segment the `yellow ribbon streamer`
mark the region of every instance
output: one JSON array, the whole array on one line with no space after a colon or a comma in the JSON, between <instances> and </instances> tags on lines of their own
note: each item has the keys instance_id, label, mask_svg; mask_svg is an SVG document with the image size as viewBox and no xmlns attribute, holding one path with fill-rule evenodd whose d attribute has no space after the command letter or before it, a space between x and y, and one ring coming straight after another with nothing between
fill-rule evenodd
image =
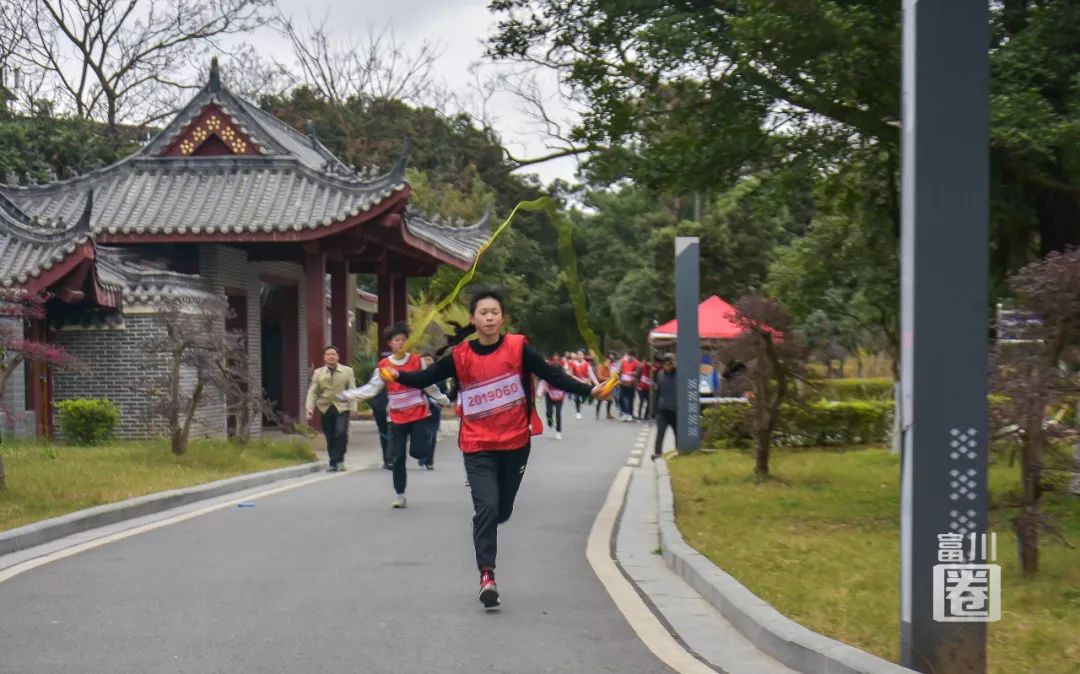
<instances>
[{"instance_id":1,"label":"yellow ribbon streamer","mask_svg":"<svg viewBox=\"0 0 1080 674\"><path fill-rule=\"evenodd\" d=\"M545 212L558 233L557 244L558 257L563 271L562 276L573 305L578 330L596 363L600 363L602 359L596 334L588 324L585 297L578 274L576 254L573 247L572 234L573 225L568 216L560 210L552 198L545 196L534 200L519 202L504 221L497 226L490 236L480 247L472 265L448 295L431 309L412 333L401 353L408 352L438 314L454 302L462 290L474 277L479 264L484 254L521 211ZM618 379L614 375L604 385L605 395L611 391Z\"/></svg>"}]
</instances>

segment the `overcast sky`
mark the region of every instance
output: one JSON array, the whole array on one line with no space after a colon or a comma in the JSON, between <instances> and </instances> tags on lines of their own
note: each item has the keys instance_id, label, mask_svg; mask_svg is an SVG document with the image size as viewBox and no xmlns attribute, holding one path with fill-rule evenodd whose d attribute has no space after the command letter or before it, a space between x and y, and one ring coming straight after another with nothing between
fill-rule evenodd
<instances>
[{"instance_id":1,"label":"overcast sky","mask_svg":"<svg viewBox=\"0 0 1080 674\"><path fill-rule=\"evenodd\" d=\"M482 61L483 41L491 32L494 20L486 7L488 0L357 0L331 2L327 0L278 0L279 7L299 25L306 24L309 16L318 23L325 15L334 35L346 40L365 36L371 28L380 29L390 23L400 46L410 51L416 50L425 40L437 46L440 55L434 77L456 91L466 91L474 78L469 71L470 65ZM511 94L496 95L488 104L488 114L505 143L516 156L540 156L547 153L544 135L522 110L522 104ZM522 170L537 173L545 183L557 177L571 180L576 168L575 159L561 159L533 166ZM288 46L282 38L267 31L248 38L260 53L288 54ZM552 85L549 101L555 101L555 111L564 117L570 114L565 106L559 104ZM480 70L482 77L493 72L490 66Z\"/></svg>"}]
</instances>

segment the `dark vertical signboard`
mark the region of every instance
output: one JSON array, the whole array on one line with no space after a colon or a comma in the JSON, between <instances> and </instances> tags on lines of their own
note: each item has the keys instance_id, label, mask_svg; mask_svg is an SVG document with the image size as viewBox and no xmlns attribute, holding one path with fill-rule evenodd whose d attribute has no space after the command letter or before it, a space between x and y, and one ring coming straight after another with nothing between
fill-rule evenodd
<instances>
[{"instance_id":1,"label":"dark vertical signboard","mask_svg":"<svg viewBox=\"0 0 1080 674\"><path fill-rule=\"evenodd\" d=\"M990 567L984 542L987 497L988 179L989 16L987 0L904 0L903 50L902 344L901 419L903 446L901 534L901 663L919 672L985 673L985 625L1000 608L999 570Z\"/></svg>"},{"instance_id":2,"label":"dark vertical signboard","mask_svg":"<svg viewBox=\"0 0 1080 674\"><path fill-rule=\"evenodd\" d=\"M699 268L699 239L695 237L677 237L675 243L676 316L678 328L676 353L678 393L677 448L680 453L696 451L700 448L701 441L699 372L701 363L698 320L698 307L700 291Z\"/></svg>"}]
</instances>

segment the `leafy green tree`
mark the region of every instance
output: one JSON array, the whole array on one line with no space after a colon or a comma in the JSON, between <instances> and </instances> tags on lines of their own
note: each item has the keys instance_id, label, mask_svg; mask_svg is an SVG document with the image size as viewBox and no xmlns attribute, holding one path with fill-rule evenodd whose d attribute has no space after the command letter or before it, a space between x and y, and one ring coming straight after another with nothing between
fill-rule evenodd
<instances>
[{"instance_id":1,"label":"leafy green tree","mask_svg":"<svg viewBox=\"0 0 1080 674\"><path fill-rule=\"evenodd\" d=\"M886 350L893 359L895 373L899 355L899 256L891 184L895 180L894 169L885 154L873 154L821 181L816 190L818 213L805 234L780 250L769 270L768 291L787 306L798 323L804 327L815 312L822 312L836 331L834 335L849 352L857 352L860 347Z\"/></svg>"},{"instance_id":2,"label":"leafy green tree","mask_svg":"<svg viewBox=\"0 0 1080 674\"><path fill-rule=\"evenodd\" d=\"M132 138L132 130L128 129L127 139L118 146L105 136L101 125L90 120L55 116L48 102L39 101L33 113L29 115L18 115L0 106L0 181L7 182L11 177L22 182L44 182L86 172L96 167L106 165L116 161L138 148Z\"/></svg>"}]
</instances>

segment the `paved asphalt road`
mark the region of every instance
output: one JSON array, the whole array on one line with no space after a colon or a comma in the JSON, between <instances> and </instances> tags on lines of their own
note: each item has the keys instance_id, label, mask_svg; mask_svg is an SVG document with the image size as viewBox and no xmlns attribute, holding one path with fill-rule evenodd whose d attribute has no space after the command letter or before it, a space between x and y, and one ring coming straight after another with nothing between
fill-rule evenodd
<instances>
[{"instance_id":1,"label":"paved asphalt road","mask_svg":"<svg viewBox=\"0 0 1080 674\"><path fill-rule=\"evenodd\" d=\"M563 442L548 433L534 440L532 456L512 520L501 529L498 579L504 600L501 611L485 613L476 598L478 582L470 536L471 505L459 453L451 440L442 441L434 473L409 468L409 509L394 512L388 471L358 471L261 499L255 508L227 508L59 560L0 583L0 672L36 673L57 672L362 672L400 674L452 673L615 672L622 674L669 672L637 639L589 567L584 554L588 532L618 468L624 464L640 426L613 422L575 421L571 412Z\"/></svg>"}]
</instances>

